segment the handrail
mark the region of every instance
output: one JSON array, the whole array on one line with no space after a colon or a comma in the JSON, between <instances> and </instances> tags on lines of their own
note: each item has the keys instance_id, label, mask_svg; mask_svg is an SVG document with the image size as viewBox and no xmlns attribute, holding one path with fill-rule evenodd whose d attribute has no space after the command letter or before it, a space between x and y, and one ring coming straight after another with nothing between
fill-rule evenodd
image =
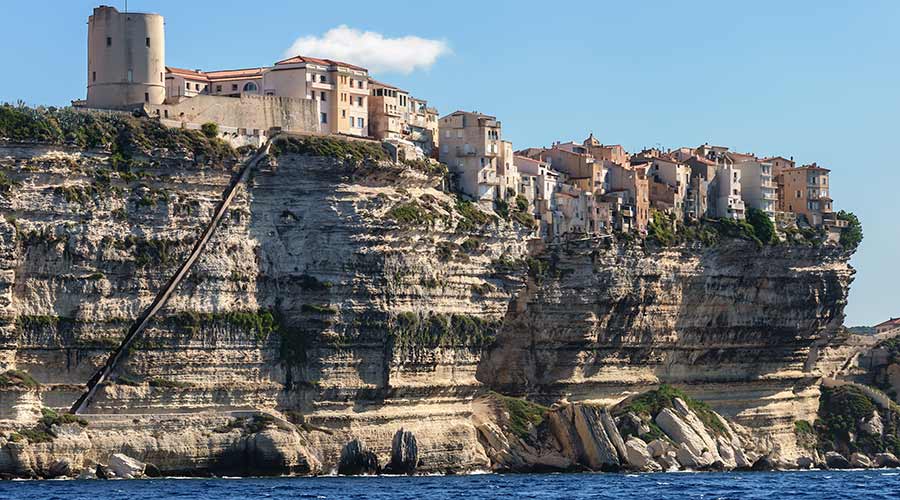
<instances>
[{"instance_id":1,"label":"handrail","mask_svg":"<svg viewBox=\"0 0 900 500\"><path fill-rule=\"evenodd\" d=\"M238 186L245 181L250 172L268 153L272 141L268 139L265 144L259 148L253 157L247 162L242 170L225 191L213 217L194 246L188 258L181 264L176 272L169 280L150 305L132 326L117 349L113 351L105 363L87 383L87 390L74 404L71 410L72 414L79 414L88 407L99 386L104 383L136 339L149 323L153 316L165 305L167 301L186 276L195 262L200 256L206 244L212 236L234 197Z\"/></svg>"}]
</instances>

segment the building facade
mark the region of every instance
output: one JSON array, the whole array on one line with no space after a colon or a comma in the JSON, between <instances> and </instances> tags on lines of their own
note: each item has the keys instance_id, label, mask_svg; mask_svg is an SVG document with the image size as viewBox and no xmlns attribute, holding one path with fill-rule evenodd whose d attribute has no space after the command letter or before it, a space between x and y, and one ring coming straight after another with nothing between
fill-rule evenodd
<instances>
[{"instance_id":1,"label":"building facade","mask_svg":"<svg viewBox=\"0 0 900 500\"><path fill-rule=\"evenodd\" d=\"M475 112L457 111L439 119L440 147L439 157L441 162L447 164L451 173L455 174L460 192L477 201L495 200L500 197L500 186L506 184L498 178L498 163L502 152L501 124L495 117Z\"/></svg>"},{"instance_id":2,"label":"building facade","mask_svg":"<svg viewBox=\"0 0 900 500\"><path fill-rule=\"evenodd\" d=\"M751 207L763 211L771 218L775 216L778 200L776 185L773 179L771 163L759 160L735 162L734 167L741 171L741 195L746 207Z\"/></svg>"},{"instance_id":3,"label":"building facade","mask_svg":"<svg viewBox=\"0 0 900 500\"><path fill-rule=\"evenodd\" d=\"M834 220L832 202L829 192L829 170L814 164L783 170L781 174L784 187L784 204L785 211L804 216L809 224L813 226L820 226Z\"/></svg>"},{"instance_id":4,"label":"building facade","mask_svg":"<svg viewBox=\"0 0 900 500\"><path fill-rule=\"evenodd\" d=\"M159 14L122 12L113 7L101 6L94 9L88 20L88 44L87 107L112 109L145 104L162 104L166 98L164 20Z\"/></svg>"}]
</instances>

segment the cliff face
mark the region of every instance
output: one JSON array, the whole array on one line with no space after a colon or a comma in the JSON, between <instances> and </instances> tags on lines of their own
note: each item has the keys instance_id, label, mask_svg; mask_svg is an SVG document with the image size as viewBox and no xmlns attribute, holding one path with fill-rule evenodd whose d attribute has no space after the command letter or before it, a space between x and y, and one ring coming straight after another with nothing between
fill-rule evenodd
<instances>
[{"instance_id":1,"label":"cliff face","mask_svg":"<svg viewBox=\"0 0 900 500\"><path fill-rule=\"evenodd\" d=\"M678 383L725 415L775 436L817 408L818 346L827 344L839 325L853 271L837 247L764 247L735 241L712 248L646 249L622 242L594 251L578 247L551 249L528 262L528 230L458 201L436 189L438 179L410 167L388 164L353 166L332 158L284 154L260 168L240 192L198 264L90 407L87 426L67 425L57 438L40 443L7 442L0 450L0 469L21 471L45 469L51 457L67 456L76 464L102 461L110 452L127 452L170 471L229 470L223 463L252 456L274 471L332 471L343 446L354 437L363 440L383 464L389 459L392 435L402 427L417 437L421 470L465 470L491 466L473 422L474 398L488 389L530 396L548 403L564 398L610 403L660 382ZM41 407L67 408L187 253L235 171L234 164L210 165L182 153L163 151L123 164L107 152L6 142L0 145L0 166L7 174L0 200L0 319L2 367L30 372L41 388L8 387L0 392L0 418L6 430L32 425ZM259 410L273 414L276 422L254 427Z\"/></svg>"}]
</instances>

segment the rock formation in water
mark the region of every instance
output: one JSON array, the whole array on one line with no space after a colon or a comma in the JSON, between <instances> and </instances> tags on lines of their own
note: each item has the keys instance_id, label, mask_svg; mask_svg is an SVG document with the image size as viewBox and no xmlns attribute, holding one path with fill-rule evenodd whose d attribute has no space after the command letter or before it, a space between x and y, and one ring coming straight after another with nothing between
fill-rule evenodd
<instances>
[{"instance_id":1,"label":"rock formation in water","mask_svg":"<svg viewBox=\"0 0 900 500\"><path fill-rule=\"evenodd\" d=\"M336 471L355 443L366 443L364 473L381 463L398 473L477 470L668 470L679 468L747 467L762 454L786 463L808 454L797 443L795 421L814 421L820 404L818 380L843 362L840 326L853 271L841 246L788 244L760 247L749 241L725 238L710 247L699 243L666 248L620 236L600 247L572 245L545 248L527 227L442 191L442 173L419 164L388 163L376 150L331 139L316 147L299 140L283 141L242 188L196 266L77 421L64 413L191 248L242 160L198 134L133 123L117 131L93 125L69 144L0 141L0 359L5 372L0 378L0 471L23 476L59 474L93 473L118 452L169 474L233 473L238 474L326 473ZM725 417L717 421L675 403L654 411L622 410L633 398L664 383L675 384ZM532 406L523 397L551 408L507 423L500 405Z\"/></svg>"}]
</instances>

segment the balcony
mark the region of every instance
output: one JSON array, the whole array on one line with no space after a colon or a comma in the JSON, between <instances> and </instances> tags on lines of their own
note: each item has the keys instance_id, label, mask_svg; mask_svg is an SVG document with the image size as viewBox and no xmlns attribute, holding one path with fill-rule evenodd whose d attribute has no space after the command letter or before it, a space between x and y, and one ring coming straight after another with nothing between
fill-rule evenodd
<instances>
[{"instance_id":1,"label":"balcony","mask_svg":"<svg viewBox=\"0 0 900 500\"><path fill-rule=\"evenodd\" d=\"M849 222L845 220L838 219L834 213L824 213L823 216L823 225L827 227L842 228L848 227Z\"/></svg>"},{"instance_id":2,"label":"balcony","mask_svg":"<svg viewBox=\"0 0 900 500\"><path fill-rule=\"evenodd\" d=\"M311 89L323 90L334 90L334 83L324 83L316 81L312 82L308 82Z\"/></svg>"}]
</instances>

